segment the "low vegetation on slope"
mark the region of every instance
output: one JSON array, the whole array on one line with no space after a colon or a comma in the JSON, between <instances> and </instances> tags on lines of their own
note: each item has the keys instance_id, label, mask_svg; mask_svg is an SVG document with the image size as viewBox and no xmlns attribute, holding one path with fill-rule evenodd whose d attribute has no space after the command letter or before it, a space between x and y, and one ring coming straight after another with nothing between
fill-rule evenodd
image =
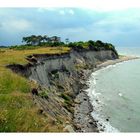
<instances>
[{"instance_id":1,"label":"low vegetation on slope","mask_svg":"<svg viewBox=\"0 0 140 140\"><path fill-rule=\"evenodd\" d=\"M40 114L39 112L39 108L33 103L33 100L30 93L32 84L26 79L12 72L8 69L5 68L6 65L15 63L26 64L27 62L28 61L24 58L27 56L31 54L38 53L43 54L41 53L56 54L61 53L69 51L69 48L51 48L47 47L49 48L41 48L29 50L22 50L22 51L10 49L1 49L0 54L0 132L26 132L31 131L29 132L36 131L53 131L57 132L58 131L62 131L62 127L60 123L58 122L54 122L49 116Z\"/></svg>"}]
</instances>

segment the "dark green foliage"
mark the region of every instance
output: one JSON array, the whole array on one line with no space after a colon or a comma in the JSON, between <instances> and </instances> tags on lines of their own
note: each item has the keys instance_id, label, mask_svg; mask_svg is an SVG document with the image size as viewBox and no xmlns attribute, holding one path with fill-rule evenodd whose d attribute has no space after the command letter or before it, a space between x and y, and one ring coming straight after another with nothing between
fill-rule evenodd
<instances>
[{"instance_id":1,"label":"dark green foliage","mask_svg":"<svg viewBox=\"0 0 140 140\"><path fill-rule=\"evenodd\" d=\"M27 45L29 46L25 45L19 45L21 46L16 45L15 46L11 46L10 49L21 50L26 50L35 49L39 48L39 46L35 46Z\"/></svg>"},{"instance_id":2,"label":"dark green foliage","mask_svg":"<svg viewBox=\"0 0 140 140\"><path fill-rule=\"evenodd\" d=\"M77 51L86 51L91 50L96 51L107 50L111 50L117 55L118 55L116 49L115 51L115 47L111 44L109 43L105 43L99 40L96 41L90 40L87 42L81 42L83 41L77 42L72 42L74 43L70 42L67 46Z\"/></svg>"},{"instance_id":3,"label":"dark green foliage","mask_svg":"<svg viewBox=\"0 0 140 140\"><path fill-rule=\"evenodd\" d=\"M75 47L75 43L70 42L68 45L68 47L72 48Z\"/></svg>"},{"instance_id":4,"label":"dark green foliage","mask_svg":"<svg viewBox=\"0 0 140 140\"><path fill-rule=\"evenodd\" d=\"M43 42L48 41L48 37L45 35L46 36L37 35L39 36L34 35L30 35L32 36L23 37L22 42L26 42L28 46L29 45L33 45L32 46L36 45L40 45L42 41Z\"/></svg>"},{"instance_id":5,"label":"dark green foliage","mask_svg":"<svg viewBox=\"0 0 140 140\"><path fill-rule=\"evenodd\" d=\"M62 97L65 101L69 101L70 99L71 98L67 95L63 93L61 93L60 97Z\"/></svg>"},{"instance_id":6,"label":"dark green foliage","mask_svg":"<svg viewBox=\"0 0 140 140\"><path fill-rule=\"evenodd\" d=\"M70 100L66 100L63 102L67 105L71 106L72 104Z\"/></svg>"},{"instance_id":7,"label":"dark green foliage","mask_svg":"<svg viewBox=\"0 0 140 140\"><path fill-rule=\"evenodd\" d=\"M25 42L27 44L25 45L37 46L41 46L47 44L51 45L52 46L59 46L61 44L60 37L55 36L51 37L46 36L48 35L40 36L42 35L35 36L37 35L30 35L32 36L23 37L22 42Z\"/></svg>"},{"instance_id":8,"label":"dark green foliage","mask_svg":"<svg viewBox=\"0 0 140 140\"><path fill-rule=\"evenodd\" d=\"M64 43L62 42L59 43L59 42L50 43L52 42L48 43L50 42L43 42L45 43L41 43L40 46L34 46L30 44L26 45L17 45L9 47L10 49L19 50L28 50L35 49L39 48L43 46L44 48L44 46L47 47L51 47L64 46Z\"/></svg>"},{"instance_id":9,"label":"dark green foliage","mask_svg":"<svg viewBox=\"0 0 140 140\"><path fill-rule=\"evenodd\" d=\"M51 47L61 46L64 45L64 42L52 42L54 43L49 43ZM47 44L47 43L46 42L46 44Z\"/></svg>"},{"instance_id":10,"label":"dark green foliage","mask_svg":"<svg viewBox=\"0 0 140 140\"><path fill-rule=\"evenodd\" d=\"M68 48L69 47L77 51L83 51L87 49L84 47L85 43L81 41L79 42L73 42L72 44L72 42L68 44Z\"/></svg>"}]
</instances>

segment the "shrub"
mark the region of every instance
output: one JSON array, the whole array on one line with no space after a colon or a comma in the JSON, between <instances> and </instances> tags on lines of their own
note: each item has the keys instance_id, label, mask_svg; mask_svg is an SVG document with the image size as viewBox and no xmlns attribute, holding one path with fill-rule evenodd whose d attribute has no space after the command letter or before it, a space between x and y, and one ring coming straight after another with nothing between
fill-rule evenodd
<instances>
[{"instance_id":1,"label":"shrub","mask_svg":"<svg viewBox=\"0 0 140 140\"><path fill-rule=\"evenodd\" d=\"M60 97L61 97L65 100L69 101L71 99L66 95L67 94L61 93Z\"/></svg>"},{"instance_id":2,"label":"shrub","mask_svg":"<svg viewBox=\"0 0 140 140\"><path fill-rule=\"evenodd\" d=\"M14 46L11 46L10 49L19 50L27 50L39 48L39 46L35 46L27 45L22 45L16 46L18 45Z\"/></svg>"},{"instance_id":3,"label":"shrub","mask_svg":"<svg viewBox=\"0 0 140 140\"><path fill-rule=\"evenodd\" d=\"M40 97L48 99L48 95L47 91L44 91L40 93L39 94Z\"/></svg>"}]
</instances>

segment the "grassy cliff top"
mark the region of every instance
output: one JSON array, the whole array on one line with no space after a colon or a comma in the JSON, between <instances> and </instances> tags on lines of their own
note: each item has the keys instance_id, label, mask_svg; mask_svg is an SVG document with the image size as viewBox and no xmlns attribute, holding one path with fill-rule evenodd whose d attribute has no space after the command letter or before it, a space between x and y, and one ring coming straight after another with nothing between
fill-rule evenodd
<instances>
[{"instance_id":1,"label":"grassy cliff top","mask_svg":"<svg viewBox=\"0 0 140 140\"><path fill-rule=\"evenodd\" d=\"M36 53L43 54L55 54L68 52L71 49L64 47L61 48L57 47L49 47L45 48L41 47L43 48L39 48L27 50L2 49L0 49L0 132L26 132L31 131L29 132L36 131L36 132L43 131L58 131L62 130L62 124L57 123L57 122L54 124L52 119L48 117L38 113L38 108L35 104L34 106L33 100L30 93L31 89L32 86L33 88L33 83L30 83L28 80L21 76L14 73L10 70L6 69L5 65L10 64L16 63L20 64L24 64L28 63L25 57L32 54L38 54Z\"/></svg>"},{"instance_id":2,"label":"grassy cliff top","mask_svg":"<svg viewBox=\"0 0 140 140\"><path fill-rule=\"evenodd\" d=\"M24 58L27 56L33 54L58 54L67 52L71 49L67 47L60 47L62 48L58 47L38 47L40 48L26 50L22 50L6 49L0 49L0 65L4 66L2 65L4 65L16 63L21 64L26 64L28 61Z\"/></svg>"}]
</instances>

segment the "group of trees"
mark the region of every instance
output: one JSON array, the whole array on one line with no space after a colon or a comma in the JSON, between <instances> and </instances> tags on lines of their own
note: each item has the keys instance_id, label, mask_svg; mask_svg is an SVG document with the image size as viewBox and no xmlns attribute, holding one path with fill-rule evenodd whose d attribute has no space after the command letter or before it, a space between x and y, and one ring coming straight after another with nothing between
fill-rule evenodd
<instances>
[{"instance_id":1,"label":"group of trees","mask_svg":"<svg viewBox=\"0 0 140 140\"><path fill-rule=\"evenodd\" d=\"M55 36L51 37L46 36L48 35L40 36L42 35L35 36L37 35L30 35L32 36L23 37L22 42L24 42L27 44L25 45L32 46L61 46L59 45L67 46L76 50L83 50L88 49L97 51L102 50L107 50L114 49L114 46L113 45L109 43L105 43L99 40L96 41L90 40L86 42L81 41L77 42L69 42L69 39L67 38L65 39L65 43L61 41L60 37Z\"/></svg>"},{"instance_id":2,"label":"group of trees","mask_svg":"<svg viewBox=\"0 0 140 140\"><path fill-rule=\"evenodd\" d=\"M60 44L61 42L61 41L60 37L55 36L51 37L46 36L48 35L40 36L42 35L35 36L37 35L33 35L25 37L22 38L22 42L25 42L27 44L25 45L34 46L39 46L48 44L51 45L49 44L54 44L54 47L56 44L56 46Z\"/></svg>"},{"instance_id":3,"label":"group of trees","mask_svg":"<svg viewBox=\"0 0 140 140\"><path fill-rule=\"evenodd\" d=\"M118 54L116 50L114 45L113 47L113 45L109 43L105 43L99 40L96 41L90 40L86 42L79 41L81 42L73 42L72 44L72 42L68 44L68 47L70 47L77 51L93 50L95 51L106 50L112 50L117 56Z\"/></svg>"},{"instance_id":4,"label":"group of trees","mask_svg":"<svg viewBox=\"0 0 140 140\"><path fill-rule=\"evenodd\" d=\"M109 43L105 43L99 40L96 41L90 40L86 42L79 41L81 42L73 42L72 44L72 42L68 44L68 47L70 47L74 49L84 49L82 50L86 49L84 50L90 50L88 49L97 51L102 50L107 50L114 49L114 46L113 45Z\"/></svg>"}]
</instances>

